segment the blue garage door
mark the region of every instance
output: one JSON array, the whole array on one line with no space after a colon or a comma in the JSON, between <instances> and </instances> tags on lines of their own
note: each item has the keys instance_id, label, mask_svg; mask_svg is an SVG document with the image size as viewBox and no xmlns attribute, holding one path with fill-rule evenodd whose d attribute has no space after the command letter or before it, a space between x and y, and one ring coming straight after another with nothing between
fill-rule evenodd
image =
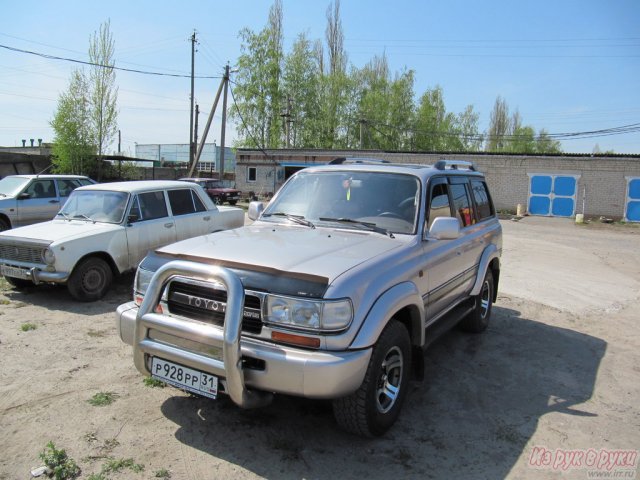
<instances>
[{"instance_id":1,"label":"blue garage door","mask_svg":"<svg viewBox=\"0 0 640 480\"><path fill-rule=\"evenodd\" d=\"M627 197L625 212L625 220L631 222L640 222L640 178L628 178Z\"/></svg>"},{"instance_id":2,"label":"blue garage door","mask_svg":"<svg viewBox=\"0 0 640 480\"><path fill-rule=\"evenodd\" d=\"M531 174L528 212L532 215L569 217L575 214L576 197L578 176L543 174Z\"/></svg>"}]
</instances>

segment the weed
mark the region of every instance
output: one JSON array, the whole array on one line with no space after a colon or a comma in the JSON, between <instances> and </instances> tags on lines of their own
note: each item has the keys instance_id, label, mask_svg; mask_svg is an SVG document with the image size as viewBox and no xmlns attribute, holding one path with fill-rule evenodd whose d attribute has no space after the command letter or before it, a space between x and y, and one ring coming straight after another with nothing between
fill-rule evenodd
<instances>
[{"instance_id":1,"label":"weed","mask_svg":"<svg viewBox=\"0 0 640 480\"><path fill-rule=\"evenodd\" d=\"M86 333L91 337L95 337L93 338L100 337L98 338L105 337L105 336L107 332L106 330L96 330L91 329Z\"/></svg>"},{"instance_id":2,"label":"weed","mask_svg":"<svg viewBox=\"0 0 640 480\"><path fill-rule=\"evenodd\" d=\"M25 332L37 329L37 325L32 323L24 323L21 325L21 329L24 333Z\"/></svg>"},{"instance_id":3,"label":"weed","mask_svg":"<svg viewBox=\"0 0 640 480\"><path fill-rule=\"evenodd\" d=\"M163 468L154 472L154 477L156 478L169 479L171 478L171 474L167 469Z\"/></svg>"},{"instance_id":4,"label":"weed","mask_svg":"<svg viewBox=\"0 0 640 480\"><path fill-rule=\"evenodd\" d=\"M6 299L1 299L0 301L0 305L8 305L10 304L10 300Z\"/></svg>"},{"instance_id":5,"label":"weed","mask_svg":"<svg viewBox=\"0 0 640 480\"><path fill-rule=\"evenodd\" d=\"M124 469L127 468L131 470L136 473L142 472L144 469L144 465L140 464L136 464L132 458L122 459L118 459L112 458L103 465L101 473L103 474L119 472Z\"/></svg>"},{"instance_id":6,"label":"weed","mask_svg":"<svg viewBox=\"0 0 640 480\"><path fill-rule=\"evenodd\" d=\"M167 384L157 379L150 377L145 377L143 381L144 385L148 387L155 388L165 388Z\"/></svg>"},{"instance_id":7,"label":"weed","mask_svg":"<svg viewBox=\"0 0 640 480\"><path fill-rule=\"evenodd\" d=\"M81 471L75 461L69 457L64 449L57 449L52 441L48 441L46 448L39 456L40 458L51 471L50 475L56 480L60 480L75 479L80 475Z\"/></svg>"},{"instance_id":8,"label":"weed","mask_svg":"<svg viewBox=\"0 0 640 480\"><path fill-rule=\"evenodd\" d=\"M109 405L114 402L119 395L113 392L100 392L96 394L87 402L94 406L105 406Z\"/></svg>"}]
</instances>

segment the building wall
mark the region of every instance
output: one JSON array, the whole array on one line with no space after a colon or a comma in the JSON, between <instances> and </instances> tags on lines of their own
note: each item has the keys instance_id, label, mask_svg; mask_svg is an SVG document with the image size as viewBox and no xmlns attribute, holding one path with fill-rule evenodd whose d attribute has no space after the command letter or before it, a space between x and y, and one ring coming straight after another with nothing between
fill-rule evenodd
<instances>
[{"instance_id":1,"label":"building wall","mask_svg":"<svg viewBox=\"0 0 640 480\"><path fill-rule=\"evenodd\" d=\"M519 203L527 208L529 194L530 174L556 174L579 175L576 199L576 213L584 213L588 216L604 216L619 218L624 216L627 182L626 177L640 177L640 156L605 156L573 155L547 156L472 154L446 154L364 151L292 150L269 150L267 156L261 151L239 148L236 152L236 187L245 192L254 192L259 195L275 192L284 182L287 168L324 164L338 157L367 157L387 160L393 163L413 163L432 164L441 159L454 159L472 161L478 170L485 173L497 209L515 211ZM256 181L250 182L247 178L248 168L256 168Z\"/></svg>"}]
</instances>

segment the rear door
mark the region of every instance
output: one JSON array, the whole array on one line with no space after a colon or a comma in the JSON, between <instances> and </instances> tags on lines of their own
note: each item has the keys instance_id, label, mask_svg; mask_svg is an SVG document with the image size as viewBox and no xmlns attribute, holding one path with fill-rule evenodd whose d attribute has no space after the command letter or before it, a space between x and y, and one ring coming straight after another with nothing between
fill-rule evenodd
<instances>
[{"instance_id":1,"label":"rear door","mask_svg":"<svg viewBox=\"0 0 640 480\"><path fill-rule=\"evenodd\" d=\"M167 191L172 214L176 227L176 234L178 240L189 238L212 232L214 228L213 218L217 211L207 211L207 210L202 200L193 188L183 188L181 189L175 189Z\"/></svg>"},{"instance_id":2,"label":"rear door","mask_svg":"<svg viewBox=\"0 0 640 480\"><path fill-rule=\"evenodd\" d=\"M162 246L175 242L177 238L175 222L169 214L166 201L166 196L163 190L140 193L133 196L129 212L129 222L126 229L129 254L129 268L135 268L148 252Z\"/></svg>"}]
</instances>

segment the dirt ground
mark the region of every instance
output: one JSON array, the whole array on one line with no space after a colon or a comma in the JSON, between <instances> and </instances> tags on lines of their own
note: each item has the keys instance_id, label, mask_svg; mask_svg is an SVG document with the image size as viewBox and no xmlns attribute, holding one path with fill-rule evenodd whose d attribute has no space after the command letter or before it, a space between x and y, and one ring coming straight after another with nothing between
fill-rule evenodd
<instances>
[{"instance_id":1,"label":"dirt ground","mask_svg":"<svg viewBox=\"0 0 640 480\"><path fill-rule=\"evenodd\" d=\"M270 407L254 411L242 411L225 398L214 401L189 396L175 389L147 387L133 365L131 348L120 341L114 328L115 307L131 298L132 275L126 276L105 299L92 304L74 303L64 288L44 287L21 293L2 283L0 295L0 479L27 479L31 468L42 464L37 456L51 440L81 466L83 479L100 472L111 458L145 466L139 473L128 467L102 476L115 479L205 479L454 478L485 479L591 478L585 466L529 465L532 453L544 446L550 452L640 450L640 345L638 303L640 296L640 229L631 227L591 228L560 219L528 218L504 222L504 251L500 292L488 332L474 337L454 330L435 343L426 354L426 381L413 386L397 425L383 439L360 439L337 430L328 403L279 396ZM95 407L88 402L96 393L112 393L113 404ZM625 476L599 478L639 478L636 465L624 469ZM22 331L24 324L33 324L35 329Z\"/></svg>"}]
</instances>

